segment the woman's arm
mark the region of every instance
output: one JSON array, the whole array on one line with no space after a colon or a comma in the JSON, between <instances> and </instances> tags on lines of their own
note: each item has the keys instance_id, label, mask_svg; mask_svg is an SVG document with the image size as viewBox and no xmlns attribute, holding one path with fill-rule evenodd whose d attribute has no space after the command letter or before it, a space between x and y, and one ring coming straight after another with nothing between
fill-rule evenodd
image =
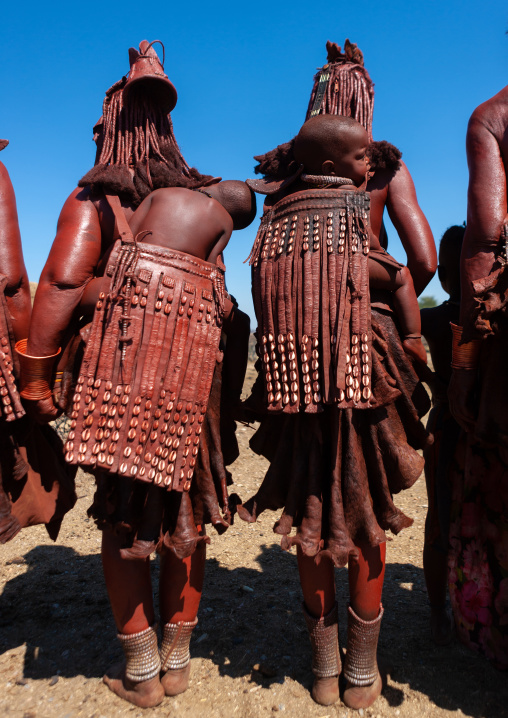
<instances>
[{"instance_id":1,"label":"woman's arm","mask_svg":"<svg viewBox=\"0 0 508 718\"><path fill-rule=\"evenodd\" d=\"M22 249L14 191L7 171L4 165L0 162L0 272L8 277L5 293L7 305L11 318L14 333L16 340L26 338L29 329L31 309L30 289L23 258Z\"/></svg>"},{"instance_id":2,"label":"woman's arm","mask_svg":"<svg viewBox=\"0 0 508 718\"><path fill-rule=\"evenodd\" d=\"M433 276L437 268L437 253L431 229L418 203L414 184L406 165L402 161L400 167L389 183L386 205L390 218L394 225L407 255L407 265L412 276L417 296L421 293Z\"/></svg>"},{"instance_id":3,"label":"woman's arm","mask_svg":"<svg viewBox=\"0 0 508 718\"><path fill-rule=\"evenodd\" d=\"M56 354L60 348L63 336L71 321L87 284L92 278L101 253L101 229L97 211L86 190L76 189L67 200L60 215L57 228L57 233L41 276L35 298L26 352L29 356L38 357L50 356ZM32 402L32 412L41 422L53 420L58 413L51 397Z\"/></svg>"}]
</instances>

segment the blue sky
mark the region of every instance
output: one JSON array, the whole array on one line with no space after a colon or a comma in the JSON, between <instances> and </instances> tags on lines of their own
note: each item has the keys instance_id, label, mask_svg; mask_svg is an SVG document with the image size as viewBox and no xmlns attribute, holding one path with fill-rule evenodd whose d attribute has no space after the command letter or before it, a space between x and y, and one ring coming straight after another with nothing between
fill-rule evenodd
<instances>
[{"instance_id":1,"label":"blue sky","mask_svg":"<svg viewBox=\"0 0 508 718\"><path fill-rule=\"evenodd\" d=\"M105 90L128 71L128 48L144 40L162 39L166 47L166 70L180 94L173 116L176 137L187 161L206 173L241 179L253 176L253 157L296 135L304 119L315 69L326 61L325 43L329 39L342 45L346 37L360 46L375 86L374 137L397 144L414 178L419 200L437 240L449 225L465 221L467 180L464 140L468 117L474 108L508 83L508 6L502 1L441 0L412 3L405 0L353 3L257 2L253 4L223 2L137 3L130 1L95 4L41 3L10 3L2 10L3 48L0 76L2 95L0 137L11 141L0 157L9 170L16 192L25 257L30 280L37 281L53 238L59 212L64 200L94 161L92 126L99 117ZM244 263L258 229L256 224L234 235L226 252L228 286L251 316L250 271ZM392 226L388 224L390 252L403 262L406 258ZM424 293L446 298L436 278Z\"/></svg>"}]
</instances>

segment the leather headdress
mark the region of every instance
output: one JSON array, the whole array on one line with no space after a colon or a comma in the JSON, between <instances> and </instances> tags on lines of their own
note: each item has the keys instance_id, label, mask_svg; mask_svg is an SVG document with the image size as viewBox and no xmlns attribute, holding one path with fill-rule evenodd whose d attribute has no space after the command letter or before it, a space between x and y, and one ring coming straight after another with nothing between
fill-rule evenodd
<instances>
[{"instance_id":1,"label":"leather headdress","mask_svg":"<svg viewBox=\"0 0 508 718\"><path fill-rule=\"evenodd\" d=\"M138 92L150 94L166 113L172 112L177 102L177 91L163 70L164 56L164 44L158 40L150 42L143 40L139 46L139 51L134 48L129 48L130 71L123 91L124 101L126 105ZM163 59L162 64L152 45L156 43L160 43L163 51Z\"/></svg>"},{"instance_id":2,"label":"leather headdress","mask_svg":"<svg viewBox=\"0 0 508 718\"><path fill-rule=\"evenodd\" d=\"M0 140L0 151L2 150L8 145L9 141L7 140Z\"/></svg>"},{"instance_id":3,"label":"leather headdress","mask_svg":"<svg viewBox=\"0 0 508 718\"><path fill-rule=\"evenodd\" d=\"M346 39L343 52L338 44L328 41L326 45L327 53L327 63L316 73L306 116L306 120L318 114L328 114L352 117L363 125L372 141L372 119L374 100L374 84L364 66L363 54L356 44Z\"/></svg>"},{"instance_id":4,"label":"leather headdress","mask_svg":"<svg viewBox=\"0 0 508 718\"><path fill-rule=\"evenodd\" d=\"M326 46L328 63L337 63L335 62L358 64L364 67L364 60L362 51L358 47L356 43L352 43L346 38L344 48L344 52L341 51L341 47L331 41L327 41Z\"/></svg>"}]
</instances>

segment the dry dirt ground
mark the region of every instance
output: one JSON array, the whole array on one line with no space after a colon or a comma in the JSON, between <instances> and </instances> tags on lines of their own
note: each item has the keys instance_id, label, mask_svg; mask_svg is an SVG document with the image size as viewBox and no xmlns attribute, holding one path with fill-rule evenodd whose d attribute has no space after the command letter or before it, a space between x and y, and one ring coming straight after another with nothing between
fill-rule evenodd
<instances>
[{"instance_id":1,"label":"dry dirt ground","mask_svg":"<svg viewBox=\"0 0 508 718\"><path fill-rule=\"evenodd\" d=\"M339 704L324 709L311 700L310 646L304 626L295 555L282 552L272 528L276 515L267 511L255 525L238 521L221 538L214 534L208 554L206 584L191 647L192 672L189 690L179 697L165 700L159 707L143 711L119 700L100 681L106 668L121 657L99 563L100 533L85 515L94 491L92 479L82 473L78 478L78 503L65 520L56 545L49 540L43 527L28 528L1 549L0 574L0 716L7 718L69 718L164 717L250 718L273 716L333 718L359 715ZM362 715L375 717L410 716L498 718L508 715L508 677L456 642L445 648L435 648L429 637L427 600L422 568L423 532L427 501L423 479L396 501L415 521L414 526L389 543L384 599L385 613L379 647L379 659L388 674L388 684L379 700ZM238 431L242 453L232 468L235 489L242 498L251 495L261 479L267 463L250 452L248 444L253 429L241 426ZM346 568L335 574L341 620L341 643L345 641L347 593ZM151 561L155 587L159 568L156 557Z\"/></svg>"}]
</instances>

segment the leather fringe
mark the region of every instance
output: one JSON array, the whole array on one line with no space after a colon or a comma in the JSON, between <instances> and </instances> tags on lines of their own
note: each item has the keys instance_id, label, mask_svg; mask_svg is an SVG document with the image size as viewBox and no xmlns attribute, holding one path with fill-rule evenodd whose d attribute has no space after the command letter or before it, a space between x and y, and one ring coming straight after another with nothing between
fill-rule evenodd
<instances>
[{"instance_id":1,"label":"leather fringe","mask_svg":"<svg viewBox=\"0 0 508 718\"><path fill-rule=\"evenodd\" d=\"M75 389L71 417L71 429L65 448L67 462L131 477L179 491L190 489L219 346L224 305L224 277L222 269L185 253L145 244L123 244L119 239L114 248L94 315L91 331Z\"/></svg>"},{"instance_id":2,"label":"leather fringe","mask_svg":"<svg viewBox=\"0 0 508 718\"><path fill-rule=\"evenodd\" d=\"M369 195L361 191L333 191L328 189L297 192L281 200L264 215L249 258L252 267L254 304L258 323L258 352L263 364L268 410L295 413L303 409L310 414L321 411L324 404L334 404L342 408L369 408L375 404L370 385L371 359L371 337L368 265L369 243Z\"/></svg>"}]
</instances>

